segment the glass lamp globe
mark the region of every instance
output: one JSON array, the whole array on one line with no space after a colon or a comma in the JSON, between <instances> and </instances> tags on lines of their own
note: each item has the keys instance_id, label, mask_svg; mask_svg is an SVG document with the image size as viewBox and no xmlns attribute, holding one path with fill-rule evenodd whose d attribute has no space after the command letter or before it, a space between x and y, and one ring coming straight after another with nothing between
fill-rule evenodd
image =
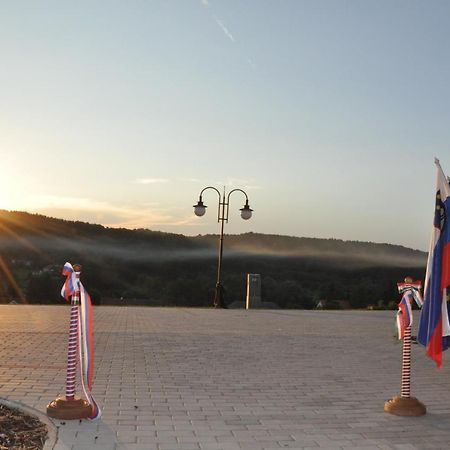
<instances>
[{"instance_id":1,"label":"glass lamp globe","mask_svg":"<svg viewBox=\"0 0 450 450\"><path fill-rule=\"evenodd\" d=\"M200 199L197 205L194 205L194 211L195 215L200 217L204 215L206 211L206 207Z\"/></svg>"},{"instance_id":2,"label":"glass lamp globe","mask_svg":"<svg viewBox=\"0 0 450 450\"><path fill-rule=\"evenodd\" d=\"M253 211L249 206L247 201L244 207L240 209L241 213L241 218L245 220L247 220L251 218L252 216L252 211Z\"/></svg>"}]
</instances>

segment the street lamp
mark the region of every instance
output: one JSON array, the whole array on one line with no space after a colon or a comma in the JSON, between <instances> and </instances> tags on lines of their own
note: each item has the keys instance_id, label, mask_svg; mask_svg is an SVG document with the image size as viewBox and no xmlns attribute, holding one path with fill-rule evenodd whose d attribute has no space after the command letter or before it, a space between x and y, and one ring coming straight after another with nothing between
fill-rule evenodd
<instances>
[{"instance_id":1,"label":"street lamp","mask_svg":"<svg viewBox=\"0 0 450 450\"><path fill-rule=\"evenodd\" d=\"M207 207L202 200L202 193L208 189L212 189L217 192L219 197L218 214L218 222L221 222L221 228L219 244L219 252L217 276L217 280L215 289L214 304L213 304L215 308L225 308L223 297L223 287L221 283L221 273L223 249L224 227L224 222L228 223L229 211L229 203L230 195L234 192L240 192L245 195L246 203L240 210L242 219L247 220L251 218L253 210L249 206L247 193L241 189L232 189L226 197L225 187L222 195L216 187L208 186L203 189L200 193L197 205L194 205L194 213L200 217L204 215Z\"/></svg>"}]
</instances>

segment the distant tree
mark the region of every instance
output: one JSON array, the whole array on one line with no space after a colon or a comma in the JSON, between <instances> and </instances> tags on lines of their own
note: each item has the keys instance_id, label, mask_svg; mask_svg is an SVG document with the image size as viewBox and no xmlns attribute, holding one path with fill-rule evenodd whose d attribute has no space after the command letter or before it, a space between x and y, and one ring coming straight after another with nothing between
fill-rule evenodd
<instances>
[{"instance_id":1,"label":"distant tree","mask_svg":"<svg viewBox=\"0 0 450 450\"><path fill-rule=\"evenodd\" d=\"M89 291L89 292L91 299L93 305L101 305L101 297L102 299L101 293L96 289L94 288Z\"/></svg>"},{"instance_id":2,"label":"distant tree","mask_svg":"<svg viewBox=\"0 0 450 450\"><path fill-rule=\"evenodd\" d=\"M28 285L26 292L28 301L31 303L56 303L61 299L60 295L61 285L58 286L57 281L51 275L47 273L42 273L44 274L33 275L30 277Z\"/></svg>"},{"instance_id":3,"label":"distant tree","mask_svg":"<svg viewBox=\"0 0 450 450\"><path fill-rule=\"evenodd\" d=\"M339 302L335 299L331 299L326 301L324 308L326 309L333 310L341 309L341 306Z\"/></svg>"},{"instance_id":4,"label":"distant tree","mask_svg":"<svg viewBox=\"0 0 450 450\"><path fill-rule=\"evenodd\" d=\"M398 303L400 302L393 301L389 301L387 305L387 309L392 310L397 310L398 308Z\"/></svg>"}]
</instances>

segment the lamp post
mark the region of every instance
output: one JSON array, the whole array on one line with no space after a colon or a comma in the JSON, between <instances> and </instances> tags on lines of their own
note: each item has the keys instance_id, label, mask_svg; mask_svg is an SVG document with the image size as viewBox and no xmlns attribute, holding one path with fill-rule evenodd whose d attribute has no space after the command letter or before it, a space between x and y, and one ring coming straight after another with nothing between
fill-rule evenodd
<instances>
[{"instance_id":1,"label":"lamp post","mask_svg":"<svg viewBox=\"0 0 450 450\"><path fill-rule=\"evenodd\" d=\"M221 228L219 242L219 251L217 275L217 280L215 289L214 304L213 302L214 308L225 308L223 297L223 287L221 281L221 274L223 250L224 228L224 222L228 223L229 211L229 205L230 195L234 192L240 192L245 195L246 203L240 210L242 219L247 220L251 218L253 210L249 206L247 193L241 189L233 189L226 195L225 186L222 195L216 187L206 186L200 193L197 205L194 205L194 213L200 217L205 214L207 206L203 204L202 196L204 191L211 189L215 191L219 196L218 213L218 222L221 223Z\"/></svg>"}]
</instances>

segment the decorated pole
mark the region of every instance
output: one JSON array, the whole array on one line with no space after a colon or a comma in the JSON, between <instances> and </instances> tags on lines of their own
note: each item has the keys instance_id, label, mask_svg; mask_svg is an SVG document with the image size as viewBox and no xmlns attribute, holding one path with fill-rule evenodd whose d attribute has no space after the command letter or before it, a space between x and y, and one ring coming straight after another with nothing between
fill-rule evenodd
<instances>
[{"instance_id":1,"label":"decorated pole","mask_svg":"<svg viewBox=\"0 0 450 450\"><path fill-rule=\"evenodd\" d=\"M414 397L411 397L411 329L413 321L412 310L412 301L416 301L417 305L421 307L423 303L420 293L421 281L415 281L410 277L406 277L403 283L398 283L399 292L403 294L400 302L398 306L399 308L397 315L397 323L399 339L403 339L402 366L401 377L401 394L385 402L384 407L384 411L401 416L420 416L426 414L426 407L418 400Z\"/></svg>"},{"instance_id":2,"label":"decorated pole","mask_svg":"<svg viewBox=\"0 0 450 450\"><path fill-rule=\"evenodd\" d=\"M70 263L66 263L62 273L67 277L62 289L61 294L66 300L70 300L71 304L70 323L67 356L66 391L65 397L59 397L47 405L47 416L61 420L80 419L85 418L96 419L100 417L101 412L90 391L92 384L93 354L92 341L92 311L90 297L80 280L81 267L78 263L72 267ZM75 396L77 362L79 362L81 384L87 399L82 399Z\"/></svg>"}]
</instances>

